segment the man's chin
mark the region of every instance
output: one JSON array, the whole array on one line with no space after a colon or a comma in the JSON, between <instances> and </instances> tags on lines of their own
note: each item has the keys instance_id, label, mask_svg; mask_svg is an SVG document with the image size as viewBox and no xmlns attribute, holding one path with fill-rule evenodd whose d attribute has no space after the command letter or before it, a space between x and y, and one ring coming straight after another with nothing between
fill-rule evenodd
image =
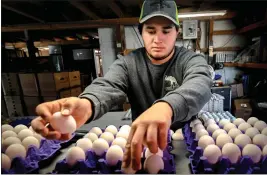
<instances>
[{"instance_id":1,"label":"man's chin","mask_svg":"<svg viewBox=\"0 0 267 175\"><path fill-rule=\"evenodd\" d=\"M166 55L161 55L157 54L153 55L155 54L151 55L154 60L162 60L166 58Z\"/></svg>"}]
</instances>

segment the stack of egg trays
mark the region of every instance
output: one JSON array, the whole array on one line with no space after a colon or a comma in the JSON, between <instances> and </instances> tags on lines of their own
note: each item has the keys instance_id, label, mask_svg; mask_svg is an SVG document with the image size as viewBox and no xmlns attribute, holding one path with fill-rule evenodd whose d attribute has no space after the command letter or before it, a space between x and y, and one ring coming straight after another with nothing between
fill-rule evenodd
<instances>
[{"instance_id":1,"label":"stack of egg trays","mask_svg":"<svg viewBox=\"0 0 267 175\"><path fill-rule=\"evenodd\" d=\"M214 164L215 165L210 164L207 160L203 155L203 149L200 147L198 147L198 141L195 137L195 133L193 133L191 129L189 124L186 124L182 130L184 135L186 146L187 144L187 150L192 154L189 156L190 164L190 168L192 173L195 174L207 174L205 173L214 174L266 174L267 172L267 156L262 157L261 161L255 165L252 161L250 157L246 156L242 156L239 162L235 164L232 164L229 160L229 159L225 157L221 157L221 158L218 163Z\"/></svg>"},{"instance_id":2,"label":"stack of egg trays","mask_svg":"<svg viewBox=\"0 0 267 175\"><path fill-rule=\"evenodd\" d=\"M223 119L227 119L231 121L232 122L237 118L233 116L230 112L226 111L227 112L217 112L219 113L213 112L204 112L199 115L199 118L205 121L205 120L209 119L213 119L216 120L214 121L218 123L218 122Z\"/></svg>"},{"instance_id":3,"label":"stack of egg trays","mask_svg":"<svg viewBox=\"0 0 267 175\"><path fill-rule=\"evenodd\" d=\"M67 164L66 159L64 159L58 162L57 163L54 170L53 169L52 174L123 174L123 170L122 172L121 167L122 162L120 161L114 166L109 166L106 161L105 159L106 155L106 151L102 156L97 156L92 150L88 150L86 153L86 158L83 162L82 160L78 161L75 165L71 167ZM175 165L174 156L169 152L171 152L173 148L174 147L170 146L171 142L171 138L170 131L168 131L168 146L163 152L164 169L159 171L158 174L176 174L176 169ZM148 174L148 172L146 172L142 167L142 169L136 172L136 174ZM144 147L143 154L143 158L141 158L141 163L144 164L145 158L145 149ZM101 130L104 131L104 129Z\"/></svg>"}]
</instances>

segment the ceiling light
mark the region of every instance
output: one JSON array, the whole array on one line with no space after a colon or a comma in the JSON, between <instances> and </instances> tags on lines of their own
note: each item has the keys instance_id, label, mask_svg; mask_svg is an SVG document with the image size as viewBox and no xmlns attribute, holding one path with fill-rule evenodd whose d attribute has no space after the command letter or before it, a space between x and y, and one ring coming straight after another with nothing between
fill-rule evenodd
<instances>
[{"instance_id":1,"label":"ceiling light","mask_svg":"<svg viewBox=\"0 0 267 175\"><path fill-rule=\"evenodd\" d=\"M222 16L226 14L227 12L226 10L223 10L219 11L208 11L196 12L182 13L178 14L178 18L188 18L203 17L207 17L218 16Z\"/></svg>"}]
</instances>

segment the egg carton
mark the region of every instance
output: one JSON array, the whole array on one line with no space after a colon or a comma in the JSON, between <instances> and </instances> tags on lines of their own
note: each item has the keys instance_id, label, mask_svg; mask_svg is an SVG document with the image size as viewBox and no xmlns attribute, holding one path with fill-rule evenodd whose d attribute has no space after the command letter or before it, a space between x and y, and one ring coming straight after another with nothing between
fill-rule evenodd
<instances>
[{"instance_id":1,"label":"egg carton","mask_svg":"<svg viewBox=\"0 0 267 175\"><path fill-rule=\"evenodd\" d=\"M195 137L195 133L193 133L189 125L190 124L186 124L182 130L184 135L186 146L187 144L187 150L192 154L189 156L190 164L190 168L192 173L195 174L203 174L207 173L214 174L258 174L267 173L267 156L263 157L259 163L255 164L253 162L250 157L246 156L242 156L239 162L235 164L231 164L230 160L227 158L222 156L218 163L214 164L215 165L210 164L207 160L203 155L203 149L200 147L198 147L198 141Z\"/></svg>"},{"instance_id":2,"label":"egg carton","mask_svg":"<svg viewBox=\"0 0 267 175\"><path fill-rule=\"evenodd\" d=\"M237 118L233 116L230 112L226 111L227 112L200 112L198 116L198 118L204 120L204 121L208 119L214 119L217 123L221 120L223 119L227 119L231 121L232 122Z\"/></svg>"}]
</instances>

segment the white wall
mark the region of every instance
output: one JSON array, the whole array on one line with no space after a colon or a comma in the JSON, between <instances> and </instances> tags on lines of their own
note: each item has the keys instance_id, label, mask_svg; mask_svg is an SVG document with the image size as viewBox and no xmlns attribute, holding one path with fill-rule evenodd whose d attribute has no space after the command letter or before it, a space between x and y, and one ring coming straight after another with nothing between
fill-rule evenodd
<instances>
[{"instance_id":1,"label":"white wall","mask_svg":"<svg viewBox=\"0 0 267 175\"><path fill-rule=\"evenodd\" d=\"M143 41L141 36L138 30L138 27L136 26L125 26L125 37L126 49L136 49L144 46Z\"/></svg>"}]
</instances>

